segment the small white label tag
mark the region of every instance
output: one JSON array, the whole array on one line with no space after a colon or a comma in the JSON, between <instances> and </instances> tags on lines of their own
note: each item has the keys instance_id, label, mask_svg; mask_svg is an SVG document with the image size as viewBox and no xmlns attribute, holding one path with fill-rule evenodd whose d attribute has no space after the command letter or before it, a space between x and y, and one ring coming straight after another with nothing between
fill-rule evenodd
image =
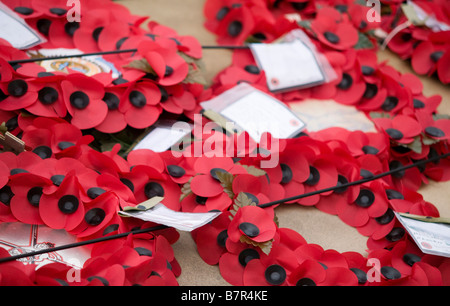
<instances>
[{"instance_id":1,"label":"small white label tag","mask_svg":"<svg viewBox=\"0 0 450 306\"><path fill-rule=\"evenodd\" d=\"M132 217L147 221L165 225L183 231L187 231L189 232L205 225L213 220L221 214L221 212L195 213L178 212L169 209L161 203L160 203L149 209L141 211L138 210L120 211L119 215L123 217Z\"/></svg>"},{"instance_id":2,"label":"small white label tag","mask_svg":"<svg viewBox=\"0 0 450 306\"><path fill-rule=\"evenodd\" d=\"M312 50L306 44L299 40L292 40L294 41L271 44L251 44L250 48L261 69L265 72L267 80L267 85L270 91L275 92L298 88L302 88L315 86L324 83L326 80L325 76L317 59Z\"/></svg>"},{"instance_id":3,"label":"small white label tag","mask_svg":"<svg viewBox=\"0 0 450 306\"><path fill-rule=\"evenodd\" d=\"M423 253L446 257L450 257L450 224L420 221L409 217L403 216L396 212L395 213L396 217L405 228Z\"/></svg>"},{"instance_id":4,"label":"small white label tag","mask_svg":"<svg viewBox=\"0 0 450 306\"><path fill-rule=\"evenodd\" d=\"M14 12L1 2L0 4L0 38L1 38L9 42L14 48L21 49L27 49L40 44L47 41L34 30L21 18Z\"/></svg>"},{"instance_id":5,"label":"small white label tag","mask_svg":"<svg viewBox=\"0 0 450 306\"><path fill-rule=\"evenodd\" d=\"M158 153L166 151L176 144L181 140L192 132L192 126L187 123L183 122L174 122L173 124L167 123L157 123L152 131L149 132L132 150L145 149L149 149L153 151Z\"/></svg>"},{"instance_id":6,"label":"small white label tag","mask_svg":"<svg viewBox=\"0 0 450 306\"><path fill-rule=\"evenodd\" d=\"M306 127L305 123L282 102L271 96L245 83L242 83L211 100L201 103L201 106L205 109L214 111L237 125L241 130L245 131L257 142L259 142L262 134L266 132L271 134L274 138L285 139L293 137L300 133Z\"/></svg>"}]
</instances>

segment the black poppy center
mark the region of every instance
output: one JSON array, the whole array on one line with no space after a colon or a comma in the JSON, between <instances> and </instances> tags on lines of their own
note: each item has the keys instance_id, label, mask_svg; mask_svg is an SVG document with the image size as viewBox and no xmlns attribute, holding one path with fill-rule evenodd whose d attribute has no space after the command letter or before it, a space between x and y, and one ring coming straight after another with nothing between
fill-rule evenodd
<instances>
[{"instance_id":1,"label":"black poppy center","mask_svg":"<svg viewBox=\"0 0 450 306\"><path fill-rule=\"evenodd\" d=\"M32 152L36 154L43 159L46 159L51 157L53 153L52 152L51 148L47 146L39 146L39 147L34 148Z\"/></svg>"},{"instance_id":2,"label":"black poppy center","mask_svg":"<svg viewBox=\"0 0 450 306\"><path fill-rule=\"evenodd\" d=\"M46 36L48 36L50 27L52 23L52 21L48 19L39 19L36 24L37 28L39 32Z\"/></svg>"},{"instance_id":3,"label":"black poppy center","mask_svg":"<svg viewBox=\"0 0 450 306\"><path fill-rule=\"evenodd\" d=\"M372 146L368 145L362 147L362 151L366 154L368 154L375 155L379 153L379 150L376 148Z\"/></svg>"},{"instance_id":4,"label":"black poppy center","mask_svg":"<svg viewBox=\"0 0 450 306\"><path fill-rule=\"evenodd\" d=\"M365 208L369 207L373 204L375 200L375 196L371 190L365 189L361 189L361 190L355 202L359 206Z\"/></svg>"},{"instance_id":5,"label":"black poppy center","mask_svg":"<svg viewBox=\"0 0 450 306\"><path fill-rule=\"evenodd\" d=\"M396 129L392 128L389 128L385 130L388 135L393 139L395 140L399 140L403 138L403 133Z\"/></svg>"},{"instance_id":6,"label":"black poppy center","mask_svg":"<svg viewBox=\"0 0 450 306\"><path fill-rule=\"evenodd\" d=\"M244 268L251 260L255 259L259 259L260 257L259 253L256 250L252 249L246 249L242 251L241 251L238 257L239 262Z\"/></svg>"},{"instance_id":7,"label":"black poppy center","mask_svg":"<svg viewBox=\"0 0 450 306\"><path fill-rule=\"evenodd\" d=\"M424 102L423 102L420 100L415 98L414 100L413 98L413 104L414 108L419 109L425 108L425 106Z\"/></svg>"},{"instance_id":8,"label":"black poppy center","mask_svg":"<svg viewBox=\"0 0 450 306\"><path fill-rule=\"evenodd\" d=\"M386 111L390 111L394 109L398 104L399 101L397 97L392 96L388 96L383 103L381 107L382 109Z\"/></svg>"},{"instance_id":9,"label":"black poppy center","mask_svg":"<svg viewBox=\"0 0 450 306\"><path fill-rule=\"evenodd\" d=\"M398 227L394 227L389 234L385 237L388 241L393 242L394 242L398 241L404 237L405 233L405 232L404 228Z\"/></svg>"},{"instance_id":10,"label":"black poppy center","mask_svg":"<svg viewBox=\"0 0 450 306\"><path fill-rule=\"evenodd\" d=\"M338 36L334 33L327 31L325 33L324 31L324 36L327 41L333 44L338 44L340 40L339 36Z\"/></svg>"},{"instance_id":11,"label":"black poppy center","mask_svg":"<svg viewBox=\"0 0 450 306\"><path fill-rule=\"evenodd\" d=\"M398 179L399 179L403 178L405 174L405 170L401 168L403 167L403 165L400 161L394 160L389 163L389 167L391 171L395 171L396 172L392 173L392 176Z\"/></svg>"},{"instance_id":12,"label":"black poppy center","mask_svg":"<svg viewBox=\"0 0 450 306\"><path fill-rule=\"evenodd\" d=\"M392 209L389 208L382 216L375 218L376 222L381 225L385 225L389 223L394 219L395 215Z\"/></svg>"},{"instance_id":13,"label":"black poppy center","mask_svg":"<svg viewBox=\"0 0 450 306\"><path fill-rule=\"evenodd\" d=\"M59 95L57 90L51 87L45 87L38 91L38 98L41 103L45 105L50 105L54 103L58 100Z\"/></svg>"},{"instance_id":14,"label":"black poppy center","mask_svg":"<svg viewBox=\"0 0 450 306\"><path fill-rule=\"evenodd\" d=\"M403 260L407 265L412 266L417 262L419 262L421 261L421 257L415 254L410 253L406 253L403 257Z\"/></svg>"},{"instance_id":15,"label":"black poppy center","mask_svg":"<svg viewBox=\"0 0 450 306\"><path fill-rule=\"evenodd\" d=\"M132 91L129 96L129 99L132 105L138 108L142 108L146 105L147 101L145 96L142 92L136 91Z\"/></svg>"},{"instance_id":16,"label":"black poppy center","mask_svg":"<svg viewBox=\"0 0 450 306\"><path fill-rule=\"evenodd\" d=\"M89 198L94 199L101 195L102 194L106 192L107 191L99 187L92 187L87 190L87 194Z\"/></svg>"},{"instance_id":17,"label":"black poppy center","mask_svg":"<svg viewBox=\"0 0 450 306\"><path fill-rule=\"evenodd\" d=\"M50 178L51 180L55 186L60 186L65 177L64 175L54 175Z\"/></svg>"},{"instance_id":18,"label":"black poppy center","mask_svg":"<svg viewBox=\"0 0 450 306\"><path fill-rule=\"evenodd\" d=\"M279 265L275 264L270 266L265 270L265 277L268 283L272 285L281 285L286 279L286 270L282 267Z\"/></svg>"},{"instance_id":19,"label":"black poppy center","mask_svg":"<svg viewBox=\"0 0 450 306\"><path fill-rule=\"evenodd\" d=\"M18 79L20 80L15 80L10 82L8 85L8 91L10 95L16 97L20 97L26 94L28 90L28 84L23 80Z\"/></svg>"},{"instance_id":20,"label":"black poppy center","mask_svg":"<svg viewBox=\"0 0 450 306\"><path fill-rule=\"evenodd\" d=\"M58 147L60 150L64 150L71 147L75 146L75 144L71 142L66 141L62 141L58 143Z\"/></svg>"},{"instance_id":21,"label":"black poppy center","mask_svg":"<svg viewBox=\"0 0 450 306\"><path fill-rule=\"evenodd\" d=\"M254 195L250 193L246 192L243 193L249 198L247 199L251 200L254 204L258 205L259 203L259 199Z\"/></svg>"},{"instance_id":22,"label":"black poppy center","mask_svg":"<svg viewBox=\"0 0 450 306\"><path fill-rule=\"evenodd\" d=\"M430 126L425 128L425 133L430 136L433 137L443 137L445 136L445 132L440 129L436 127Z\"/></svg>"},{"instance_id":23,"label":"black poppy center","mask_svg":"<svg viewBox=\"0 0 450 306\"><path fill-rule=\"evenodd\" d=\"M41 187L34 187L30 189L27 194L27 199L30 204L35 207L39 207L39 205L40 199L43 193L43 188Z\"/></svg>"},{"instance_id":24,"label":"black poppy center","mask_svg":"<svg viewBox=\"0 0 450 306\"><path fill-rule=\"evenodd\" d=\"M174 69L172 67L168 66L166 66L164 77L168 77L172 75L174 73Z\"/></svg>"},{"instance_id":25,"label":"black poppy center","mask_svg":"<svg viewBox=\"0 0 450 306\"><path fill-rule=\"evenodd\" d=\"M80 110L84 109L89 105L90 101L89 96L85 93L80 91L76 91L70 95L70 102L72 106Z\"/></svg>"},{"instance_id":26,"label":"black poppy center","mask_svg":"<svg viewBox=\"0 0 450 306\"><path fill-rule=\"evenodd\" d=\"M75 33L80 27L80 23L78 22L67 22L64 27L66 34L67 34L71 37L73 37Z\"/></svg>"},{"instance_id":27,"label":"black poppy center","mask_svg":"<svg viewBox=\"0 0 450 306\"><path fill-rule=\"evenodd\" d=\"M84 218L87 224L91 225L92 226L96 226L102 223L106 216L106 214L104 210L100 208L94 208L92 209L91 209L86 213Z\"/></svg>"},{"instance_id":28,"label":"black poppy center","mask_svg":"<svg viewBox=\"0 0 450 306\"><path fill-rule=\"evenodd\" d=\"M231 9L227 7L223 7L217 12L216 16L216 20L220 21L224 19L227 14L228 14L230 10Z\"/></svg>"},{"instance_id":29,"label":"black poppy center","mask_svg":"<svg viewBox=\"0 0 450 306\"><path fill-rule=\"evenodd\" d=\"M369 83L366 83L366 88L364 93L363 96L366 99L371 99L376 96L378 92L378 88L377 85Z\"/></svg>"},{"instance_id":30,"label":"black poppy center","mask_svg":"<svg viewBox=\"0 0 450 306\"><path fill-rule=\"evenodd\" d=\"M99 38L100 35L104 28L105 27L99 27L95 29L92 34L92 38L97 42L98 42Z\"/></svg>"},{"instance_id":31,"label":"black poppy center","mask_svg":"<svg viewBox=\"0 0 450 306\"><path fill-rule=\"evenodd\" d=\"M255 225L251 223L247 222L244 222L239 224L239 229L246 235L251 238L257 237L260 233L260 232L259 228Z\"/></svg>"},{"instance_id":32,"label":"black poppy center","mask_svg":"<svg viewBox=\"0 0 450 306\"><path fill-rule=\"evenodd\" d=\"M165 193L164 189L161 184L160 184L156 182L150 182L145 185L144 190L145 195L150 199L154 197L163 197Z\"/></svg>"},{"instance_id":33,"label":"black poppy center","mask_svg":"<svg viewBox=\"0 0 450 306\"><path fill-rule=\"evenodd\" d=\"M114 110L118 109L120 101L119 97L113 93L107 92L106 92L102 100L107 104L109 110Z\"/></svg>"},{"instance_id":34,"label":"black poppy center","mask_svg":"<svg viewBox=\"0 0 450 306\"><path fill-rule=\"evenodd\" d=\"M436 51L430 54L430 58L434 63L438 62L443 55L445 53L442 51Z\"/></svg>"},{"instance_id":35,"label":"black poppy center","mask_svg":"<svg viewBox=\"0 0 450 306\"><path fill-rule=\"evenodd\" d=\"M246 65L244 68L244 70L251 74L259 75L258 74L260 73L260 69L257 66L253 65Z\"/></svg>"},{"instance_id":36,"label":"black poppy center","mask_svg":"<svg viewBox=\"0 0 450 306\"><path fill-rule=\"evenodd\" d=\"M280 165L282 172L282 178L281 182L282 184L286 184L290 182L291 181L293 177L293 173L291 169L288 165L284 164L280 164Z\"/></svg>"},{"instance_id":37,"label":"black poppy center","mask_svg":"<svg viewBox=\"0 0 450 306\"><path fill-rule=\"evenodd\" d=\"M207 197L196 196L195 200L197 204L204 205L205 205L208 199Z\"/></svg>"},{"instance_id":38,"label":"black poppy center","mask_svg":"<svg viewBox=\"0 0 450 306\"><path fill-rule=\"evenodd\" d=\"M177 165L169 165L168 167L167 165L167 170L170 176L174 177L175 178L179 178L185 175L186 173L186 171L181 167Z\"/></svg>"},{"instance_id":39,"label":"black poppy center","mask_svg":"<svg viewBox=\"0 0 450 306\"><path fill-rule=\"evenodd\" d=\"M62 16L66 14L67 12L67 10L62 8L57 8L57 7L55 8L50 8L49 11L53 14L60 16Z\"/></svg>"},{"instance_id":40,"label":"black poppy center","mask_svg":"<svg viewBox=\"0 0 450 306\"><path fill-rule=\"evenodd\" d=\"M347 187L342 187L339 186L345 185L349 183L348 179L344 176L339 174L338 177L338 179L336 187L341 187L336 189L333 191L338 194L342 194L343 193L349 188Z\"/></svg>"},{"instance_id":41,"label":"black poppy center","mask_svg":"<svg viewBox=\"0 0 450 306\"><path fill-rule=\"evenodd\" d=\"M305 182L305 184L310 185L308 186L313 186L317 184L318 183L320 179L320 174L316 167L310 166L310 173L308 178Z\"/></svg>"},{"instance_id":42,"label":"black poppy center","mask_svg":"<svg viewBox=\"0 0 450 306\"><path fill-rule=\"evenodd\" d=\"M388 266L385 266L380 269L381 274L387 279L389 280L393 280L401 278L401 273L396 269L392 267Z\"/></svg>"},{"instance_id":43,"label":"black poppy center","mask_svg":"<svg viewBox=\"0 0 450 306\"><path fill-rule=\"evenodd\" d=\"M239 21L238 22L237 20L230 23L227 30L229 35L232 37L237 37L241 32L243 28L243 24Z\"/></svg>"},{"instance_id":44,"label":"black poppy center","mask_svg":"<svg viewBox=\"0 0 450 306\"><path fill-rule=\"evenodd\" d=\"M375 71L375 69L373 67L364 65L361 68L361 70L363 74L363 75L368 76L372 75Z\"/></svg>"},{"instance_id":45,"label":"black poppy center","mask_svg":"<svg viewBox=\"0 0 450 306\"><path fill-rule=\"evenodd\" d=\"M210 170L210 174L215 180L220 181L219 176L218 178L218 173L227 173L229 172L221 168L214 168Z\"/></svg>"},{"instance_id":46,"label":"black poppy center","mask_svg":"<svg viewBox=\"0 0 450 306\"><path fill-rule=\"evenodd\" d=\"M0 189L0 202L7 206L9 206L11 200L14 195L14 194L11 189L10 186L6 185L4 187Z\"/></svg>"},{"instance_id":47,"label":"black poppy center","mask_svg":"<svg viewBox=\"0 0 450 306\"><path fill-rule=\"evenodd\" d=\"M225 247L226 243L226 241L228 238L228 233L226 229L225 229L218 234L217 239L217 244L221 247Z\"/></svg>"},{"instance_id":48,"label":"black poppy center","mask_svg":"<svg viewBox=\"0 0 450 306\"><path fill-rule=\"evenodd\" d=\"M296 286L316 286L316 284L312 279L308 278L302 278L297 281Z\"/></svg>"},{"instance_id":49,"label":"black poppy center","mask_svg":"<svg viewBox=\"0 0 450 306\"><path fill-rule=\"evenodd\" d=\"M343 73L342 79L340 83L336 86L339 88L343 90L347 90L352 86L353 82L353 78L347 73Z\"/></svg>"},{"instance_id":50,"label":"black poppy center","mask_svg":"<svg viewBox=\"0 0 450 306\"><path fill-rule=\"evenodd\" d=\"M34 11L33 9L28 7L24 7L20 6L21 7L16 7L15 6L14 11L18 13L26 16L31 15Z\"/></svg>"},{"instance_id":51,"label":"black poppy center","mask_svg":"<svg viewBox=\"0 0 450 306\"><path fill-rule=\"evenodd\" d=\"M77 197L73 195L66 195L62 197L61 197L59 201L58 202L58 207L61 212L68 215L76 212L79 206L79 201Z\"/></svg>"},{"instance_id":52,"label":"black poppy center","mask_svg":"<svg viewBox=\"0 0 450 306\"><path fill-rule=\"evenodd\" d=\"M367 278L367 274L363 270L356 268L350 268L350 270L356 275L359 284L364 284L366 283L368 279Z\"/></svg>"},{"instance_id":53,"label":"black poppy center","mask_svg":"<svg viewBox=\"0 0 450 306\"><path fill-rule=\"evenodd\" d=\"M116 42L115 48L116 46L116 50L120 50L120 49L123 44L128 38L129 37L124 37L120 39Z\"/></svg>"}]
</instances>

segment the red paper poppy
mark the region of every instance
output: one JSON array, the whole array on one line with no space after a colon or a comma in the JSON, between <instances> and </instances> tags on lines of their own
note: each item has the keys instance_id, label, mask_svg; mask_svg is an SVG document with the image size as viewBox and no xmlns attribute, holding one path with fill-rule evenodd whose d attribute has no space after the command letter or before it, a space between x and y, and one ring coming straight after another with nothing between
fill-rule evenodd
<instances>
[{"instance_id":1,"label":"red paper poppy","mask_svg":"<svg viewBox=\"0 0 450 306\"><path fill-rule=\"evenodd\" d=\"M268 241L274 238L276 231L276 226L270 213L269 215L264 209L254 206L244 206L239 209L229 225L228 232L229 239L234 242L240 241L241 236L245 236L252 241L257 242L263 242Z\"/></svg>"},{"instance_id":2,"label":"red paper poppy","mask_svg":"<svg viewBox=\"0 0 450 306\"><path fill-rule=\"evenodd\" d=\"M93 128L102 122L105 118L108 110L107 106L102 99L104 97L105 91L102 84L82 74L70 74L65 80L61 82L61 86L65 103L69 114L72 116L71 123L81 129Z\"/></svg>"},{"instance_id":3,"label":"red paper poppy","mask_svg":"<svg viewBox=\"0 0 450 306\"><path fill-rule=\"evenodd\" d=\"M52 184L51 180L40 176L29 173L23 173L21 174L15 175L10 178L10 184L11 190L14 195L12 198L10 203L11 211L16 218L20 221L27 224L44 224L40 216L40 205L44 202L41 202L44 188Z\"/></svg>"},{"instance_id":4,"label":"red paper poppy","mask_svg":"<svg viewBox=\"0 0 450 306\"><path fill-rule=\"evenodd\" d=\"M0 109L6 111L13 111L28 107L37 101L38 97L38 92L39 87L32 83L19 78L17 78L10 81L11 82L0 83L1 89L8 96L0 102Z\"/></svg>"},{"instance_id":5,"label":"red paper poppy","mask_svg":"<svg viewBox=\"0 0 450 306\"><path fill-rule=\"evenodd\" d=\"M226 251L226 243L228 236L227 230L231 221L230 218L230 214L227 212L222 214L210 223L192 232L192 235L197 246L197 249L201 258L209 265L215 265L219 263L220 258Z\"/></svg>"},{"instance_id":6,"label":"red paper poppy","mask_svg":"<svg viewBox=\"0 0 450 306\"><path fill-rule=\"evenodd\" d=\"M76 228L82 221L86 212L85 211L84 204L80 199L81 195L84 191L80 185L76 176L74 175L67 175L57 190L50 194L42 194L39 210L40 216L46 225L54 229L65 229L66 231L70 231Z\"/></svg>"},{"instance_id":7,"label":"red paper poppy","mask_svg":"<svg viewBox=\"0 0 450 306\"><path fill-rule=\"evenodd\" d=\"M430 116L427 112L421 111L416 111L415 115L418 121L421 125L423 130L424 135L429 138L440 141L446 140L450 139L450 119L440 119L434 120L432 116Z\"/></svg>"},{"instance_id":8,"label":"red paper poppy","mask_svg":"<svg viewBox=\"0 0 450 306\"><path fill-rule=\"evenodd\" d=\"M124 95L123 102L119 104L119 111L123 113L125 117L125 120L129 126L139 129L147 128L156 122L162 111L162 107L158 104L161 99L161 92L157 86L151 81L142 81L144 82L136 83L128 87Z\"/></svg>"},{"instance_id":9,"label":"red paper poppy","mask_svg":"<svg viewBox=\"0 0 450 306\"><path fill-rule=\"evenodd\" d=\"M373 121L377 127L382 131L385 131L389 137L392 141L397 142L401 144L407 144L412 142L416 136L420 135L422 129L419 123L413 118L408 116L403 115L399 115L392 118L374 118Z\"/></svg>"},{"instance_id":10,"label":"red paper poppy","mask_svg":"<svg viewBox=\"0 0 450 306\"><path fill-rule=\"evenodd\" d=\"M358 33L354 26L349 22L345 15L341 15L336 9L329 7L325 7L319 10L318 10L316 18L311 23L311 30L323 44L333 49L340 50L348 49L356 45L358 38Z\"/></svg>"},{"instance_id":11,"label":"red paper poppy","mask_svg":"<svg viewBox=\"0 0 450 306\"><path fill-rule=\"evenodd\" d=\"M127 123L125 119L125 115L120 110L120 105L124 103L123 98L126 89L117 86L115 87L105 87L105 94L102 100L107 104L108 110L107 114L104 120L98 125L94 128L97 130L104 133L117 133L123 130L127 127Z\"/></svg>"},{"instance_id":12,"label":"red paper poppy","mask_svg":"<svg viewBox=\"0 0 450 306\"><path fill-rule=\"evenodd\" d=\"M427 75L429 76L436 72L438 65L440 65L440 59L443 57L444 53L448 52L449 47L446 45L435 44L430 41L423 41L415 48L411 58L411 63L413 68L416 73L423 75Z\"/></svg>"},{"instance_id":13,"label":"red paper poppy","mask_svg":"<svg viewBox=\"0 0 450 306\"><path fill-rule=\"evenodd\" d=\"M18 0L20 1L12 0L6 0L2 2L16 13L22 18L26 20L32 18L36 18L42 15L42 13L40 10L36 10L33 6L33 0Z\"/></svg>"}]
</instances>

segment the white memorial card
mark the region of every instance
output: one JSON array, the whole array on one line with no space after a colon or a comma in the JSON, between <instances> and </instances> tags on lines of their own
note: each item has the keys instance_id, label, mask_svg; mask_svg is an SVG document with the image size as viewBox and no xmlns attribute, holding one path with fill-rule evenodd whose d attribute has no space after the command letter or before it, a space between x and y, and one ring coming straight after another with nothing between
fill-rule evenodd
<instances>
[{"instance_id":1,"label":"white memorial card","mask_svg":"<svg viewBox=\"0 0 450 306\"><path fill-rule=\"evenodd\" d=\"M273 44L250 44L250 48L259 66L266 73L267 85L270 91L274 92L315 86L324 83L326 79L319 62L313 51L303 42L299 40L295 40L290 42L285 42Z\"/></svg>"},{"instance_id":2,"label":"white memorial card","mask_svg":"<svg viewBox=\"0 0 450 306\"><path fill-rule=\"evenodd\" d=\"M138 209L134 210L119 211L119 215L123 217L131 217L168 226L183 231L187 231L189 232L205 225L213 220L221 214L221 212L195 213L177 212L168 208L161 203L159 203L149 209L141 210Z\"/></svg>"},{"instance_id":3,"label":"white memorial card","mask_svg":"<svg viewBox=\"0 0 450 306\"><path fill-rule=\"evenodd\" d=\"M246 131L253 140L259 142L262 134L266 132L271 134L274 138L285 139L293 137L300 133L306 126L304 122L282 102L272 96L261 91L245 83L242 83L227 91L211 100L199 104L206 110L212 110L238 126L242 131Z\"/></svg>"},{"instance_id":4,"label":"white memorial card","mask_svg":"<svg viewBox=\"0 0 450 306\"><path fill-rule=\"evenodd\" d=\"M1 38L9 42L14 48L21 49L27 49L42 43L47 40L44 38L28 25L27 25L25 21L14 12L5 5L0 2L0 38Z\"/></svg>"},{"instance_id":5,"label":"white memorial card","mask_svg":"<svg viewBox=\"0 0 450 306\"><path fill-rule=\"evenodd\" d=\"M158 122L154 127L132 150L145 149L149 149L153 151L158 153L166 151L176 144L181 140L192 132L192 126L186 123L182 122L177 124L176 121L172 124L168 122Z\"/></svg>"},{"instance_id":6,"label":"white memorial card","mask_svg":"<svg viewBox=\"0 0 450 306\"><path fill-rule=\"evenodd\" d=\"M423 253L446 257L450 257L450 224L437 222L439 218L434 222L425 221L427 217L421 217L424 221L420 220L421 216L409 216L406 214L395 213L397 218L405 228Z\"/></svg>"}]
</instances>

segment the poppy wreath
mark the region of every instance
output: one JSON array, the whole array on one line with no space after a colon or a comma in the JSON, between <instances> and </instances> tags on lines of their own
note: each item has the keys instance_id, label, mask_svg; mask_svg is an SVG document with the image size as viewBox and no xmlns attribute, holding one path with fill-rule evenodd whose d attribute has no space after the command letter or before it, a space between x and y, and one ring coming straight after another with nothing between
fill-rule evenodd
<instances>
[{"instance_id":1,"label":"poppy wreath","mask_svg":"<svg viewBox=\"0 0 450 306\"><path fill-rule=\"evenodd\" d=\"M359 185L316 194L282 204L314 206L323 211L335 215L367 237L368 255L324 249L319 245L308 243L299 233L278 226L275 208L282 203L267 205L272 202L373 176L393 169L448 152L449 119L436 113L441 97L423 97L420 81L411 74L401 74L385 64L377 64L373 48L355 48L362 38L358 31L356 43L350 28L351 20L340 3L322 7L322 18L310 1L274 1L269 8L258 1L208 1L206 8L223 32L230 43L249 36L240 33L259 25L252 38L276 37L298 25L274 13L305 10L305 15L315 19L305 25L311 35L317 31L315 43L325 53L340 76L336 82L309 89L277 95L282 101L288 102L310 97L333 98L342 103L354 105L373 119L379 133L352 132L334 128L318 132L305 132L297 138L276 140L280 146L272 146L273 139L268 135L265 142L255 143L246 134L230 135L218 128L192 137L208 149L201 157L192 157L190 147L177 156L170 151L156 153L150 150L137 150L121 155L122 144L115 136L108 150L99 150L95 143L100 139L94 131L106 121L91 127L80 113L95 104L99 108L85 115L103 114L101 102L106 102L106 114L141 124L136 129L152 126L133 107L145 108L147 118L154 107L163 107L163 97L172 102L169 107L190 118L199 110L196 103L214 96L244 80L267 92L263 71L259 71L247 50L234 51L233 65L215 78L213 86L205 90L196 83L182 84L183 64L175 54L185 53L196 59L192 39L180 37L166 27L150 22L148 34L102 17L91 22L92 43L81 50L107 50L137 48L135 55L114 55L114 60L130 67L120 79L112 80L105 74L89 77L75 73L48 75L35 65L10 66L7 61L23 58L23 53L6 45L2 49L3 59L1 67L4 109L0 114L5 129L21 138L30 150L18 154L0 152L0 221L43 224L55 229L63 229L81 240L128 232L132 229L154 227L153 223L118 217L117 212L127 206L134 206L155 196L162 196L166 206L175 211L191 212L222 211L221 216L191 234L205 263L218 266L223 279L234 285L449 285L450 261L446 258L422 254L394 216L393 211L436 217L440 214L433 204L425 201L416 190L430 178L437 181L449 180L449 158ZM153 232L96 244L91 249L91 257L82 267L80 283L67 283L66 276L71 267L56 263L38 269L15 262L0 264L0 283L22 285L175 285L181 269L171 247L180 235L174 228ZM60 46L76 39L66 39L67 32L52 34L53 17L63 23L65 19L58 17L57 2L22 1L20 10L40 32L47 27L49 43ZM245 137L247 147L234 154L240 158L225 157L226 144L239 142ZM275 168L263 169L259 163L268 158L268 154L279 154L280 162ZM371 281L371 268L366 263L373 259L379 260L379 281ZM41 96L42 100L56 102L52 108L32 107ZM271 19L282 24L277 33L263 32L272 29ZM336 35L350 33L341 41L329 34L333 30ZM115 4L107 10L120 11L124 9ZM136 26L144 19L130 16ZM229 20L224 32L221 20ZM337 21L346 25L333 25L329 19ZM374 47L369 38L363 43ZM226 5L211 7L213 2ZM82 22L74 34L83 29ZM9 108L17 103L21 109ZM42 114L52 111L58 116ZM47 21L38 22L44 14ZM2 258L10 255L2 250ZM209 123L204 117L200 124Z\"/></svg>"},{"instance_id":2,"label":"poppy wreath","mask_svg":"<svg viewBox=\"0 0 450 306\"><path fill-rule=\"evenodd\" d=\"M197 173L183 188L182 207L201 211L224 208L214 205L219 198L230 198L219 203L229 205L225 213L211 223L192 233L200 255L206 263L218 266L223 278L232 285L448 285L448 258L423 255L394 216L394 211L422 215L438 216L439 212L433 204L425 201L417 190L429 180L448 181L448 159L398 172L383 178L347 188L339 188L318 194L313 192L374 176L447 152L449 117L436 112L442 98L438 96L426 97L422 92L423 86L418 77L410 73L401 73L385 63L379 63L376 55L378 43L374 33L380 24L368 22L364 17L370 8L355 1L275 1L271 2L222 0L205 2L206 28L215 33L219 44L241 45L247 42L271 42L293 29L300 27L309 35L318 50L325 54L339 77L333 82L311 88L273 94L268 90L264 71L260 71L250 51L238 49L233 52L232 64L217 75L212 86L213 95L217 95L241 82L247 82L286 103L312 98L319 99L334 99L339 103L355 106L374 122L377 132L348 131L341 128L331 128L317 132L303 132L301 137L279 141L279 164L274 169L262 169L259 164L267 155L247 156L237 160L232 168L230 160L214 164L206 159L202 164L210 168L198 165ZM302 193L310 195L283 204L313 206L324 212L335 215L367 237L368 257L352 252L339 253L308 242L299 234L289 229L278 227L274 207L281 204L277 199L288 199ZM247 153L270 152L271 147L269 143L253 144L246 147ZM372 266L366 266L374 259L379 260L378 281L369 280ZM222 134L220 130L201 137L216 141L230 137L246 137ZM291 20L292 13L301 15L301 22ZM246 173L235 165L244 166Z\"/></svg>"}]
</instances>

